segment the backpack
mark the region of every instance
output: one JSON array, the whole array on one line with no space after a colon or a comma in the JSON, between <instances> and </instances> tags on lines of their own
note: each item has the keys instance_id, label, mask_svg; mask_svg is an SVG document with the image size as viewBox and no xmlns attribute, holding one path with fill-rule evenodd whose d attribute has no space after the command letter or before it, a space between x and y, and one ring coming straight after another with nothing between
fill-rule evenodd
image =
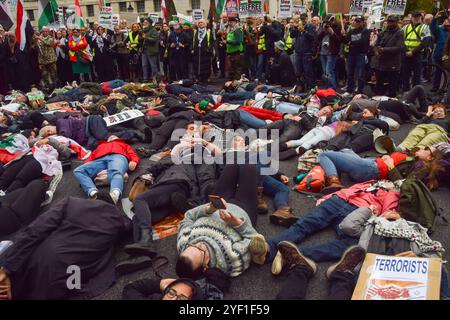
<instances>
[{"instance_id":1,"label":"backpack","mask_svg":"<svg viewBox=\"0 0 450 320\"><path fill-rule=\"evenodd\" d=\"M441 216L441 214L440 209L427 186L420 180L416 179L405 179L401 186L400 193L399 208L399 212L402 218L406 220L416 222L427 228L430 234L435 221L436 216L440 215L444 221L448 223L447 219Z\"/></svg>"},{"instance_id":2,"label":"backpack","mask_svg":"<svg viewBox=\"0 0 450 320\"><path fill-rule=\"evenodd\" d=\"M303 179L295 188L297 191L304 192L308 192L317 193L321 192L325 185L325 172L322 167L318 166L314 166L310 171Z\"/></svg>"}]
</instances>

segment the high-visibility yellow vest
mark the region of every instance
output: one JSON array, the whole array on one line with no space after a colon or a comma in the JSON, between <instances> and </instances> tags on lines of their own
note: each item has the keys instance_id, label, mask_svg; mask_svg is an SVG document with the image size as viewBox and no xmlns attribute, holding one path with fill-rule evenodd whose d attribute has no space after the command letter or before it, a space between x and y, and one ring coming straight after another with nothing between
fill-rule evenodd
<instances>
[{"instance_id":1,"label":"high-visibility yellow vest","mask_svg":"<svg viewBox=\"0 0 450 320\"><path fill-rule=\"evenodd\" d=\"M227 35L227 41L226 53L229 54L235 53L238 52L242 53L244 51L243 42L238 43L240 44L235 44L233 45L227 42L231 41L234 41L235 39L235 32L239 30L237 30L233 32L229 32Z\"/></svg>"},{"instance_id":2,"label":"high-visibility yellow vest","mask_svg":"<svg viewBox=\"0 0 450 320\"><path fill-rule=\"evenodd\" d=\"M134 39L133 40L133 35L131 31L129 34L130 50L132 49L136 49L138 45L139 41L139 34L136 35Z\"/></svg>"},{"instance_id":3,"label":"high-visibility yellow vest","mask_svg":"<svg viewBox=\"0 0 450 320\"><path fill-rule=\"evenodd\" d=\"M287 50L291 49L292 48L294 43L294 39L291 37L289 32L287 32L287 36L285 40L285 45L284 49Z\"/></svg>"},{"instance_id":4,"label":"high-visibility yellow vest","mask_svg":"<svg viewBox=\"0 0 450 320\"><path fill-rule=\"evenodd\" d=\"M258 51L266 51L265 34L261 35L263 36L259 36L259 38L257 48Z\"/></svg>"},{"instance_id":5,"label":"high-visibility yellow vest","mask_svg":"<svg viewBox=\"0 0 450 320\"><path fill-rule=\"evenodd\" d=\"M206 34L208 49L210 46L210 32L208 29ZM197 34L197 30L194 31L193 44L193 49L195 45L195 42Z\"/></svg>"},{"instance_id":6,"label":"high-visibility yellow vest","mask_svg":"<svg viewBox=\"0 0 450 320\"><path fill-rule=\"evenodd\" d=\"M422 36L425 26L424 24L419 25L415 27L414 28L413 24L410 24L405 27L404 31L405 45L408 51L412 51L414 50L421 45L422 40Z\"/></svg>"}]
</instances>

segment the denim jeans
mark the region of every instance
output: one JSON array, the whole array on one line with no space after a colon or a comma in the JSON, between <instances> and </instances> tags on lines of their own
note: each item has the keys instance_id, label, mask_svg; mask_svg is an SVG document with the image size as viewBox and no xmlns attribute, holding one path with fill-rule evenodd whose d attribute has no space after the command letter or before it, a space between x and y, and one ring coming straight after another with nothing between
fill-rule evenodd
<instances>
[{"instance_id":1,"label":"denim jeans","mask_svg":"<svg viewBox=\"0 0 450 320\"><path fill-rule=\"evenodd\" d=\"M256 117L250 113L246 111L242 110L239 110L240 118L241 123L242 123L248 126L249 127L256 129L258 129L266 125L266 122Z\"/></svg>"},{"instance_id":2,"label":"denim jeans","mask_svg":"<svg viewBox=\"0 0 450 320\"><path fill-rule=\"evenodd\" d=\"M108 179L110 182L110 190L118 190L122 194L124 185L123 176L126 172L128 168L128 160L125 156L118 154L110 154L103 157L87 163L79 167L74 170L74 175L80 184L84 192L88 195L93 191L97 189L93 181L96 175L103 170L107 170Z\"/></svg>"},{"instance_id":3,"label":"denim jeans","mask_svg":"<svg viewBox=\"0 0 450 320\"><path fill-rule=\"evenodd\" d=\"M296 54L297 75L300 79L303 76L306 87L308 90L312 87L313 83L313 65L312 54Z\"/></svg>"},{"instance_id":4,"label":"denim jeans","mask_svg":"<svg viewBox=\"0 0 450 320\"><path fill-rule=\"evenodd\" d=\"M150 55L146 52L142 52L142 59L143 77L143 81L145 82L149 80L149 74L148 70L149 66L151 67L151 71L150 78L153 78L158 72L158 65L159 55Z\"/></svg>"},{"instance_id":5,"label":"denim jeans","mask_svg":"<svg viewBox=\"0 0 450 320\"><path fill-rule=\"evenodd\" d=\"M263 73L265 73L266 59L266 54L264 53L260 53L256 55L257 60L256 73L256 79L257 79L261 80L262 78Z\"/></svg>"},{"instance_id":6,"label":"denim jeans","mask_svg":"<svg viewBox=\"0 0 450 320\"><path fill-rule=\"evenodd\" d=\"M288 206L289 194L289 188L284 184L280 181L271 176L263 176L263 180L264 194L273 197L273 203L276 210L282 207Z\"/></svg>"},{"instance_id":7,"label":"denim jeans","mask_svg":"<svg viewBox=\"0 0 450 320\"><path fill-rule=\"evenodd\" d=\"M335 55L322 55L321 58L322 69L328 83L328 85L335 89L337 88L336 72L336 68L337 56Z\"/></svg>"},{"instance_id":8,"label":"denim jeans","mask_svg":"<svg viewBox=\"0 0 450 320\"><path fill-rule=\"evenodd\" d=\"M345 172L349 175L351 179L358 182L362 182L379 178L379 170L374 158L361 158L360 156L350 149L344 149L340 151L325 151L319 155L319 160L320 166L324 169L326 176L336 176L341 173Z\"/></svg>"},{"instance_id":9,"label":"denim jeans","mask_svg":"<svg viewBox=\"0 0 450 320\"><path fill-rule=\"evenodd\" d=\"M349 55L348 60L347 66L348 70L348 75L347 77L348 81L347 88L347 92L353 93L355 84L355 76L358 82L358 93L363 93L365 84L365 61L366 57L365 54L358 54L354 55Z\"/></svg>"},{"instance_id":10,"label":"denim jeans","mask_svg":"<svg viewBox=\"0 0 450 320\"><path fill-rule=\"evenodd\" d=\"M276 106L276 108L275 108L277 112L284 113L296 114L300 112L300 111L304 109L304 107L300 106L300 105L288 102L279 102Z\"/></svg>"},{"instance_id":11,"label":"denim jeans","mask_svg":"<svg viewBox=\"0 0 450 320\"><path fill-rule=\"evenodd\" d=\"M333 196L311 210L304 216L299 219L289 228L268 241L270 250L269 255L269 261L273 261L277 251L277 244L282 241L290 241L297 244L307 237L330 226L334 228L339 238L322 244L310 246L299 246L300 251L306 256L317 262L327 261L340 259L345 250L350 246L358 243L358 239L345 235L339 227L339 225L345 217L358 207L348 203L337 196Z\"/></svg>"}]
</instances>

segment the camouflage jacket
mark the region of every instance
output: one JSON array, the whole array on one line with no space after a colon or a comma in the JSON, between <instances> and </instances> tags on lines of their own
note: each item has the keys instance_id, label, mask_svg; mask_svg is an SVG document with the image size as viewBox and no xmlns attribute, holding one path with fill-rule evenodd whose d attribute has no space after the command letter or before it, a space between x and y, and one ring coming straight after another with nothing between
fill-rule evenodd
<instances>
[{"instance_id":1,"label":"camouflage jacket","mask_svg":"<svg viewBox=\"0 0 450 320\"><path fill-rule=\"evenodd\" d=\"M47 37L42 40L44 41L37 41L37 45L39 54L38 57L38 63L41 65L45 65L49 64L54 63L57 61L57 57L54 45L55 43L55 39L50 36Z\"/></svg>"}]
</instances>

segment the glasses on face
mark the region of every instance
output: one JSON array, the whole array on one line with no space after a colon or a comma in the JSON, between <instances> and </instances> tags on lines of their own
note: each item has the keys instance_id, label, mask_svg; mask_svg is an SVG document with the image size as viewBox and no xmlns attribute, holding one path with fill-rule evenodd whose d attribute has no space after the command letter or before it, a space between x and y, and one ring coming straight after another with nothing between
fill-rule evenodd
<instances>
[{"instance_id":1,"label":"glasses on face","mask_svg":"<svg viewBox=\"0 0 450 320\"><path fill-rule=\"evenodd\" d=\"M189 300L189 298L182 294L177 294L179 293L175 290L176 289L170 288L166 294L170 299L172 299L176 298L176 300Z\"/></svg>"}]
</instances>

